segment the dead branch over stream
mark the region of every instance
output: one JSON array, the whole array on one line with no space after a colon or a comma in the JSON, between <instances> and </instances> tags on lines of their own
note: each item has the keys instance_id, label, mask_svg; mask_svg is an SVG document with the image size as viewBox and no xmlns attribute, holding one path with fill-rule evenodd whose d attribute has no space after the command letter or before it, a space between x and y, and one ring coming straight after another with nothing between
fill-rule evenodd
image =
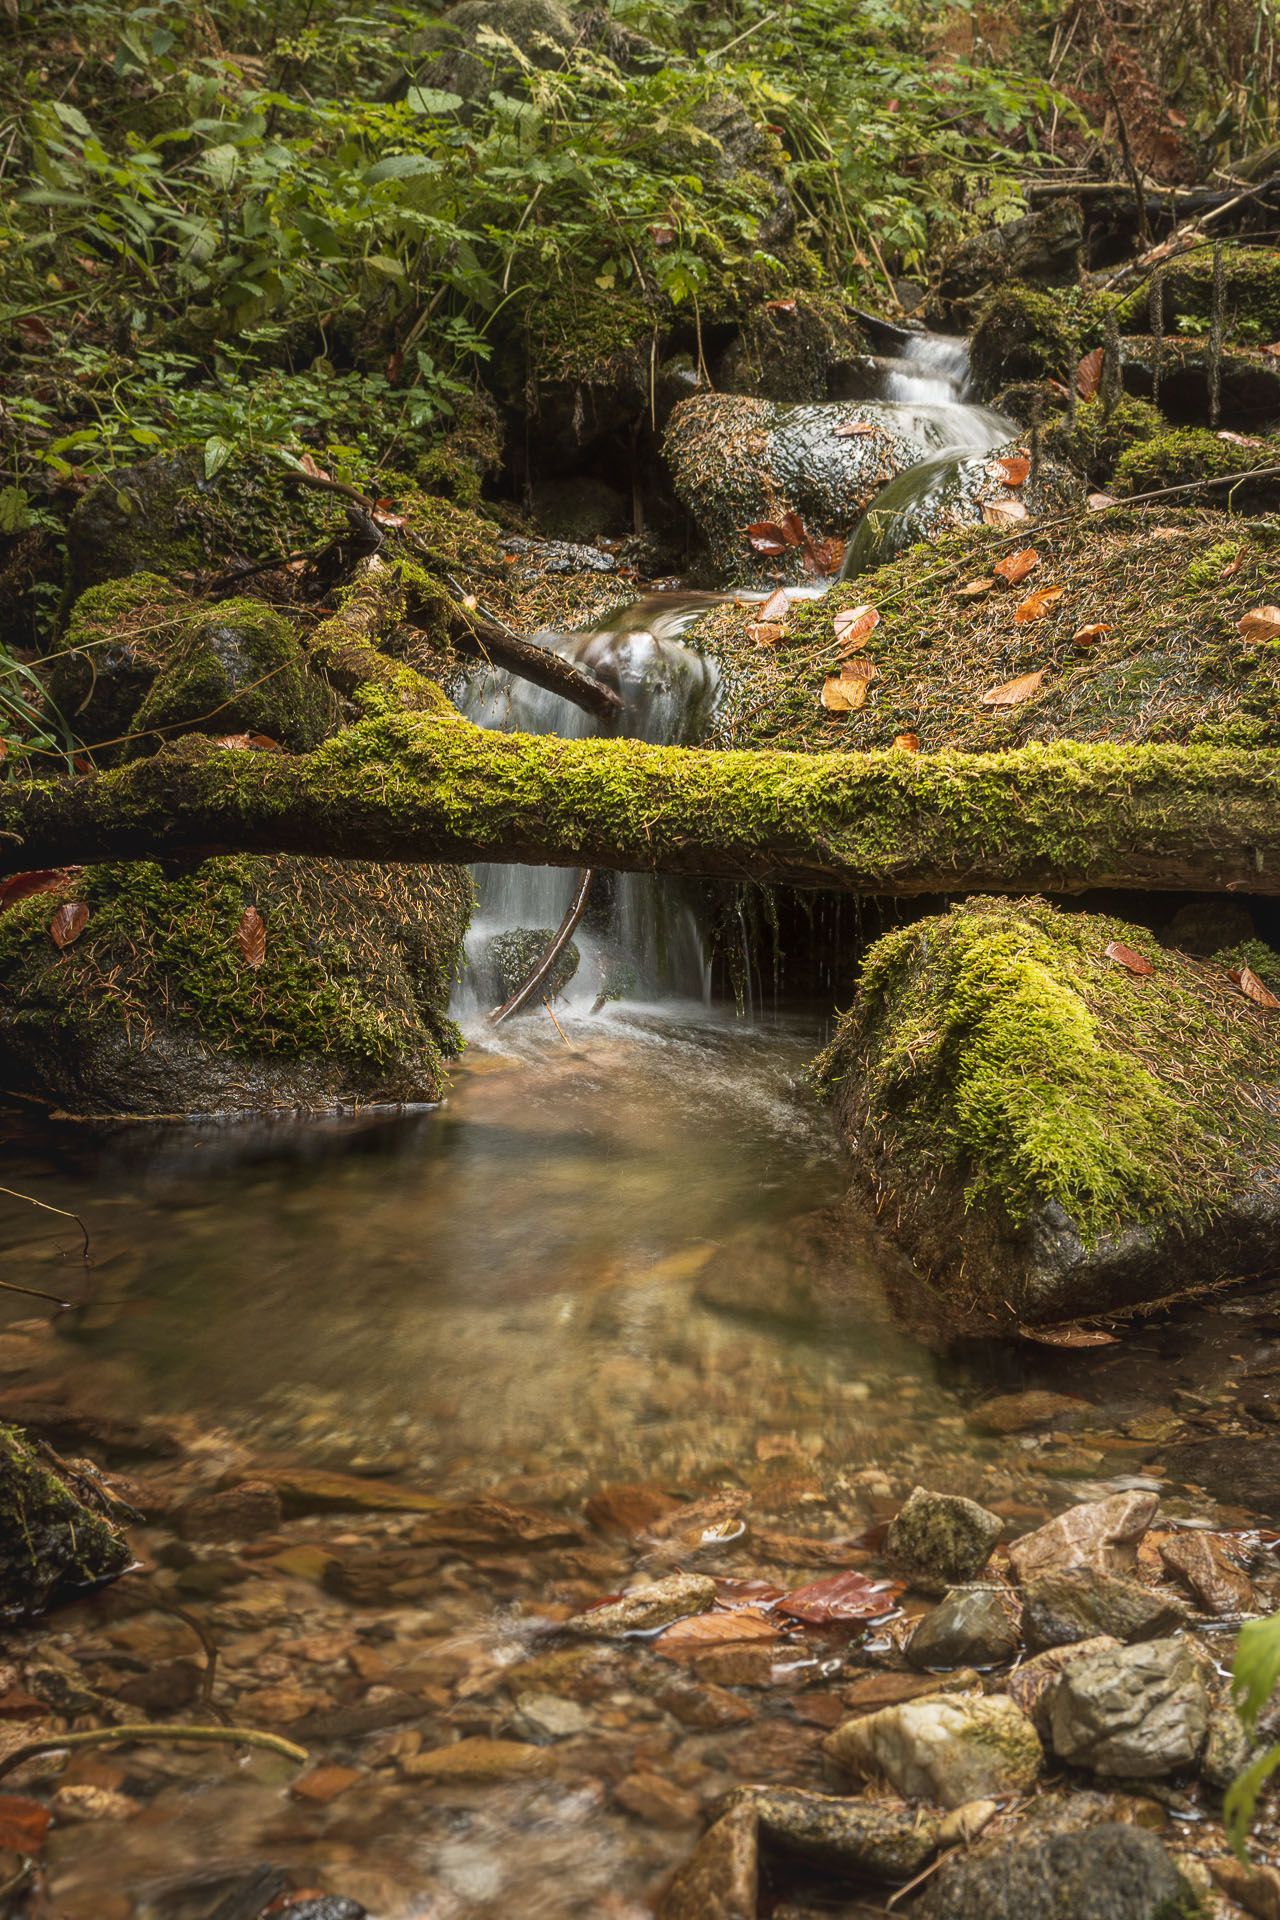
<instances>
[{"instance_id":1,"label":"dead branch over stream","mask_svg":"<svg viewBox=\"0 0 1280 1920\"><path fill-rule=\"evenodd\" d=\"M0 836L10 836L13 864L31 868L120 859L192 859L227 851L299 853L394 861L498 861L675 873L877 893L1076 891L1097 887L1280 893L1280 753L1172 746L1050 745L990 755L802 754L659 748L639 742L491 734L462 719L438 697L436 710L388 712L359 722L308 755L283 757L226 749L195 735L151 758L108 773L0 786Z\"/></svg>"}]
</instances>

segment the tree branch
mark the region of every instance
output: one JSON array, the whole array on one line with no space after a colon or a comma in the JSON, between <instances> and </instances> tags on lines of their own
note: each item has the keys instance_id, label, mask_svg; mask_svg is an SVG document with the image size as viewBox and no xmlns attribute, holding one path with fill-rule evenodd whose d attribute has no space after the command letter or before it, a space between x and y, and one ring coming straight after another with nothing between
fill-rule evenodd
<instances>
[{"instance_id":1,"label":"tree branch","mask_svg":"<svg viewBox=\"0 0 1280 1920\"><path fill-rule=\"evenodd\" d=\"M726 752L485 732L443 706L431 712L381 709L305 755L291 758L223 748L192 735L153 757L109 772L38 783L0 782L0 830L22 840L13 862L26 867L229 851L287 852L394 861L495 861L669 872L883 893L1067 891L1104 887L1280 893L1280 753L1203 747L1054 744L989 755Z\"/></svg>"}]
</instances>

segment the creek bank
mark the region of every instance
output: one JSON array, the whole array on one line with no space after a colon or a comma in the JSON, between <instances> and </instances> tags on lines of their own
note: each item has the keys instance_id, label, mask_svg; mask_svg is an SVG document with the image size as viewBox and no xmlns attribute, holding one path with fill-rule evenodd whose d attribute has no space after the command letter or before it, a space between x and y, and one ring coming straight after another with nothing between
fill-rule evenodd
<instances>
[{"instance_id":1,"label":"creek bank","mask_svg":"<svg viewBox=\"0 0 1280 1920\"><path fill-rule=\"evenodd\" d=\"M976 899L882 939L866 957L856 1003L816 1068L853 1156L856 1177L889 1237L905 1251L956 1323L976 1329L1058 1321L1274 1269L1279 1192L1280 1134L1266 1090L1280 1067L1280 1039L1271 1014L1251 1002L1229 974L1252 959L1280 987L1280 959L1258 943L1202 961L1158 946L1147 929L1094 915L1057 913L1046 902Z\"/></svg>"}]
</instances>

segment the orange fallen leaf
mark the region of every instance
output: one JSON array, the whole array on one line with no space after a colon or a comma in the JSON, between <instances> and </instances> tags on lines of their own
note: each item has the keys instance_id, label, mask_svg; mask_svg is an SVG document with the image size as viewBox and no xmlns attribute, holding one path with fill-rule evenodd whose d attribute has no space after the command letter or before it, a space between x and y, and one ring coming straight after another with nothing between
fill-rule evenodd
<instances>
[{"instance_id":1,"label":"orange fallen leaf","mask_svg":"<svg viewBox=\"0 0 1280 1920\"><path fill-rule=\"evenodd\" d=\"M674 1622L652 1643L657 1651L675 1659L689 1658L709 1646L738 1642L766 1642L781 1639L781 1629L757 1608L747 1607L726 1611L712 1611Z\"/></svg>"},{"instance_id":2,"label":"orange fallen leaf","mask_svg":"<svg viewBox=\"0 0 1280 1920\"><path fill-rule=\"evenodd\" d=\"M970 581L958 589L958 597L969 599L975 599L984 595L993 590L995 584L994 579L979 579Z\"/></svg>"},{"instance_id":3,"label":"orange fallen leaf","mask_svg":"<svg viewBox=\"0 0 1280 1920\"><path fill-rule=\"evenodd\" d=\"M31 1799L19 1795L1 1794L0 1799L0 1848L20 1854L34 1855L42 1849L51 1817L49 1810Z\"/></svg>"},{"instance_id":4,"label":"orange fallen leaf","mask_svg":"<svg viewBox=\"0 0 1280 1920\"><path fill-rule=\"evenodd\" d=\"M1264 441L1258 436L1247 435L1228 430L1218 430L1216 436L1220 440L1230 444L1245 447L1260 447L1264 445Z\"/></svg>"},{"instance_id":5,"label":"orange fallen leaf","mask_svg":"<svg viewBox=\"0 0 1280 1920\"><path fill-rule=\"evenodd\" d=\"M1041 590L1030 595L1019 605L1014 614L1015 624L1025 624L1044 618L1065 592L1065 588L1058 587Z\"/></svg>"},{"instance_id":6,"label":"orange fallen leaf","mask_svg":"<svg viewBox=\"0 0 1280 1920\"><path fill-rule=\"evenodd\" d=\"M790 605L785 589L778 589L766 599L759 609L759 620L766 622L774 622L785 621L788 616Z\"/></svg>"},{"instance_id":7,"label":"orange fallen leaf","mask_svg":"<svg viewBox=\"0 0 1280 1920\"><path fill-rule=\"evenodd\" d=\"M905 732L895 736L892 744L893 749L908 753L917 753L921 750L918 736L913 732Z\"/></svg>"},{"instance_id":8,"label":"orange fallen leaf","mask_svg":"<svg viewBox=\"0 0 1280 1920\"><path fill-rule=\"evenodd\" d=\"M821 695L821 702L829 711L840 712L856 711L864 707L870 682L875 676L875 666L869 661L854 659L845 663L839 676L830 676L826 679Z\"/></svg>"},{"instance_id":9,"label":"orange fallen leaf","mask_svg":"<svg viewBox=\"0 0 1280 1920\"><path fill-rule=\"evenodd\" d=\"M795 313L798 304L794 298L781 298L767 301L765 305L767 310L777 312Z\"/></svg>"},{"instance_id":10,"label":"orange fallen leaf","mask_svg":"<svg viewBox=\"0 0 1280 1920\"><path fill-rule=\"evenodd\" d=\"M856 437L872 435L878 432L879 428L872 423L853 421L838 424L832 430L834 437Z\"/></svg>"},{"instance_id":11,"label":"orange fallen leaf","mask_svg":"<svg viewBox=\"0 0 1280 1920\"><path fill-rule=\"evenodd\" d=\"M1019 584L1039 563L1039 553L1034 549L1024 549L1009 555L994 565L993 573L1011 585Z\"/></svg>"},{"instance_id":12,"label":"orange fallen leaf","mask_svg":"<svg viewBox=\"0 0 1280 1920\"><path fill-rule=\"evenodd\" d=\"M752 550L761 555L772 556L782 555L790 543L782 529L777 523L765 521L749 525L746 530L747 541Z\"/></svg>"},{"instance_id":13,"label":"orange fallen leaf","mask_svg":"<svg viewBox=\"0 0 1280 1920\"><path fill-rule=\"evenodd\" d=\"M1113 629L1108 625L1095 623L1080 627L1072 636L1073 644L1084 649L1093 646L1104 635L1108 633Z\"/></svg>"},{"instance_id":14,"label":"orange fallen leaf","mask_svg":"<svg viewBox=\"0 0 1280 1920\"><path fill-rule=\"evenodd\" d=\"M1247 611L1237 623L1238 631L1247 642L1259 642L1280 636L1280 606L1270 605L1256 607Z\"/></svg>"},{"instance_id":15,"label":"orange fallen leaf","mask_svg":"<svg viewBox=\"0 0 1280 1920\"><path fill-rule=\"evenodd\" d=\"M266 954L266 928L261 916L256 908L251 905L245 908L237 928L237 942L246 965L255 970L263 965Z\"/></svg>"},{"instance_id":16,"label":"orange fallen leaf","mask_svg":"<svg viewBox=\"0 0 1280 1920\"><path fill-rule=\"evenodd\" d=\"M842 565L848 542L837 534L816 543L809 541L805 547L804 559L807 571L820 576L826 576L837 573Z\"/></svg>"},{"instance_id":17,"label":"orange fallen leaf","mask_svg":"<svg viewBox=\"0 0 1280 1920\"><path fill-rule=\"evenodd\" d=\"M1280 342L1276 342L1265 346L1260 349L1262 353L1273 357L1280 358Z\"/></svg>"},{"instance_id":18,"label":"orange fallen leaf","mask_svg":"<svg viewBox=\"0 0 1280 1920\"><path fill-rule=\"evenodd\" d=\"M748 636L758 649L774 646L784 637L785 626L779 622L766 621L750 624L747 629Z\"/></svg>"},{"instance_id":19,"label":"orange fallen leaf","mask_svg":"<svg viewBox=\"0 0 1280 1920\"><path fill-rule=\"evenodd\" d=\"M809 1625L853 1624L877 1618L891 1611L903 1587L888 1580L870 1580L860 1572L847 1569L795 1590L777 1601L775 1611Z\"/></svg>"},{"instance_id":20,"label":"orange fallen leaf","mask_svg":"<svg viewBox=\"0 0 1280 1920\"><path fill-rule=\"evenodd\" d=\"M1003 456L988 465L987 472L991 477L1001 480L1007 487L1016 488L1025 484L1030 472L1030 458L1021 455Z\"/></svg>"},{"instance_id":21,"label":"orange fallen leaf","mask_svg":"<svg viewBox=\"0 0 1280 1920\"><path fill-rule=\"evenodd\" d=\"M862 605L854 608L843 609L834 616L833 629L836 639L842 640L851 648L862 645L880 623L880 613L871 605Z\"/></svg>"},{"instance_id":22,"label":"orange fallen leaf","mask_svg":"<svg viewBox=\"0 0 1280 1920\"><path fill-rule=\"evenodd\" d=\"M1022 1337L1047 1346L1068 1349L1078 1349L1098 1347L1110 1344L1118 1344L1117 1336L1100 1330L1088 1329L1077 1324L1047 1328L1019 1326L1017 1330Z\"/></svg>"},{"instance_id":23,"label":"orange fallen leaf","mask_svg":"<svg viewBox=\"0 0 1280 1920\"><path fill-rule=\"evenodd\" d=\"M83 871L79 866L46 870L29 870L12 876L0 886L0 912L38 893L58 891Z\"/></svg>"},{"instance_id":24,"label":"orange fallen leaf","mask_svg":"<svg viewBox=\"0 0 1280 1920\"><path fill-rule=\"evenodd\" d=\"M1135 976L1147 976L1154 973L1155 967L1151 961L1122 943L1113 941L1104 948L1105 956L1115 961Z\"/></svg>"},{"instance_id":25,"label":"orange fallen leaf","mask_svg":"<svg viewBox=\"0 0 1280 1920\"><path fill-rule=\"evenodd\" d=\"M1020 500L997 500L984 505L982 510L983 522L991 526L1002 526L1012 523L1026 520L1030 517L1027 508Z\"/></svg>"},{"instance_id":26,"label":"orange fallen leaf","mask_svg":"<svg viewBox=\"0 0 1280 1920\"><path fill-rule=\"evenodd\" d=\"M319 466L310 452L305 452L299 460L299 466L312 477L327 481L332 477L327 471Z\"/></svg>"},{"instance_id":27,"label":"orange fallen leaf","mask_svg":"<svg viewBox=\"0 0 1280 1920\"><path fill-rule=\"evenodd\" d=\"M1093 511L1099 511L1120 504L1118 498L1100 491L1087 495L1087 507Z\"/></svg>"},{"instance_id":28,"label":"orange fallen leaf","mask_svg":"<svg viewBox=\"0 0 1280 1920\"><path fill-rule=\"evenodd\" d=\"M1099 346L1082 358L1076 369L1076 384L1078 395L1087 400L1094 398L1099 390L1105 361L1105 348Z\"/></svg>"},{"instance_id":29,"label":"orange fallen leaf","mask_svg":"<svg viewBox=\"0 0 1280 1920\"><path fill-rule=\"evenodd\" d=\"M1280 1010L1280 999L1269 990L1258 976L1248 966L1241 967L1238 983L1243 994L1259 1007L1268 1010Z\"/></svg>"},{"instance_id":30,"label":"orange fallen leaf","mask_svg":"<svg viewBox=\"0 0 1280 1920\"><path fill-rule=\"evenodd\" d=\"M982 696L981 704L988 707L1009 707L1020 703L1033 696L1039 688L1047 669L1041 669L1018 677L991 690Z\"/></svg>"},{"instance_id":31,"label":"orange fallen leaf","mask_svg":"<svg viewBox=\"0 0 1280 1920\"><path fill-rule=\"evenodd\" d=\"M79 938L89 921L90 911L86 903L75 901L65 901L56 911L50 923L49 932L54 943L61 951Z\"/></svg>"}]
</instances>

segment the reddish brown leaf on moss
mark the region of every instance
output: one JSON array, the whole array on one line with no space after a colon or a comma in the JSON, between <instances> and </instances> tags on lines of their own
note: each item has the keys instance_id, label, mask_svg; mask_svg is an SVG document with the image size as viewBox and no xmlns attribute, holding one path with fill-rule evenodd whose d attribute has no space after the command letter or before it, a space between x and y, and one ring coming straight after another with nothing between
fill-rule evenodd
<instances>
[{"instance_id":1,"label":"reddish brown leaf on moss","mask_svg":"<svg viewBox=\"0 0 1280 1920\"><path fill-rule=\"evenodd\" d=\"M1039 555L1036 549L1023 549L1010 554L993 566L993 573L1011 585L1019 584L1039 563Z\"/></svg>"},{"instance_id":2,"label":"reddish brown leaf on moss","mask_svg":"<svg viewBox=\"0 0 1280 1920\"><path fill-rule=\"evenodd\" d=\"M1115 961L1135 976L1147 976L1153 974L1155 970L1153 963L1121 942L1109 942L1104 951L1107 957Z\"/></svg>"},{"instance_id":3,"label":"reddish brown leaf on moss","mask_svg":"<svg viewBox=\"0 0 1280 1920\"><path fill-rule=\"evenodd\" d=\"M991 463L988 468L989 475L1000 480L1008 487L1017 488L1025 484L1030 472L1030 459L1022 455L1003 456Z\"/></svg>"},{"instance_id":4,"label":"reddish brown leaf on moss","mask_svg":"<svg viewBox=\"0 0 1280 1920\"><path fill-rule=\"evenodd\" d=\"M869 685L876 673L875 666L868 660L855 658L844 663L839 675L828 677L822 690L821 699L823 706L834 712L859 711L865 704Z\"/></svg>"},{"instance_id":5,"label":"reddish brown leaf on moss","mask_svg":"<svg viewBox=\"0 0 1280 1920\"><path fill-rule=\"evenodd\" d=\"M319 466L310 452L306 452L299 458L299 464L303 471L316 478L324 480L328 480L332 477L328 472Z\"/></svg>"},{"instance_id":6,"label":"reddish brown leaf on moss","mask_svg":"<svg viewBox=\"0 0 1280 1920\"><path fill-rule=\"evenodd\" d=\"M1099 346L1082 358L1076 370L1076 386L1078 394L1087 401L1097 395L1101 381L1105 359L1105 349Z\"/></svg>"},{"instance_id":7,"label":"reddish brown leaf on moss","mask_svg":"<svg viewBox=\"0 0 1280 1920\"><path fill-rule=\"evenodd\" d=\"M785 635L785 627L781 622L771 621L763 621L750 624L747 629L748 636L757 648L768 648L778 644Z\"/></svg>"},{"instance_id":8,"label":"reddish brown leaf on moss","mask_svg":"<svg viewBox=\"0 0 1280 1920\"><path fill-rule=\"evenodd\" d=\"M0 1849L26 1855L34 1855L42 1849L51 1817L49 1810L33 1800L18 1795L0 1794Z\"/></svg>"},{"instance_id":9,"label":"reddish brown leaf on moss","mask_svg":"<svg viewBox=\"0 0 1280 1920\"><path fill-rule=\"evenodd\" d=\"M823 577L837 573L843 561L847 543L837 535L816 543L806 542L805 555L806 565L811 572Z\"/></svg>"},{"instance_id":10,"label":"reddish brown leaf on moss","mask_svg":"<svg viewBox=\"0 0 1280 1920\"><path fill-rule=\"evenodd\" d=\"M63 903L56 911L49 928L51 938L59 949L64 949L79 938L89 921L90 913L87 904L75 900Z\"/></svg>"},{"instance_id":11,"label":"reddish brown leaf on moss","mask_svg":"<svg viewBox=\"0 0 1280 1920\"><path fill-rule=\"evenodd\" d=\"M1231 562L1224 566L1219 575L1220 580L1225 580L1231 578L1239 571L1248 550L1247 545L1242 545Z\"/></svg>"},{"instance_id":12,"label":"reddish brown leaf on moss","mask_svg":"<svg viewBox=\"0 0 1280 1920\"><path fill-rule=\"evenodd\" d=\"M1064 588L1058 587L1041 590L1030 595L1019 605L1014 614L1015 624L1026 624L1044 618L1065 592Z\"/></svg>"},{"instance_id":13,"label":"reddish brown leaf on moss","mask_svg":"<svg viewBox=\"0 0 1280 1920\"><path fill-rule=\"evenodd\" d=\"M759 609L759 619L768 622L786 622L790 608L790 603L784 589L778 589L763 602Z\"/></svg>"},{"instance_id":14,"label":"reddish brown leaf on moss","mask_svg":"<svg viewBox=\"0 0 1280 1920\"><path fill-rule=\"evenodd\" d=\"M1268 1010L1280 1010L1280 1001L1251 969L1246 966L1240 969L1238 984L1243 994L1259 1007Z\"/></svg>"},{"instance_id":15,"label":"reddish brown leaf on moss","mask_svg":"<svg viewBox=\"0 0 1280 1920\"><path fill-rule=\"evenodd\" d=\"M1237 623L1242 638L1251 643L1263 641L1280 636L1280 606L1268 605L1249 609Z\"/></svg>"},{"instance_id":16,"label":"reddish brown leaf on moss","mask_svg":"<svg viewBox=\"0 0 1280 1920\"><path fill-rule=\"evenodd\" d=\"M1017 705L1034 695L1042 682L1046 669L1039 669L1034 672L1023 675L990 690L980 698L983 706L1003 708Z\"/></svg>"},{"instance_id":17,"label":"reddish brown leaf on moss","mask_svg":"<svg viewBox=\"0 0 1280 1920\"><path fill-rule=\"evenodd\" d=\"M1119 504L1117 497L1108 495L1102 491L1088 494L1086 504L1091 511L1099 511Z\"/></svg>"},{"instance_id":18,"label":"reddish brown leaf on moss","mask_svg":"<svg viewBox=\"0 0 1280 1920\"><path fill-rule=\"evenodd\" d=\"M975 599L990 593L994 588L994 579L976 579L968 582L957 590L958 597L966 599Z\"/></svg>"},{"instance_id":19,"label":"reddish brown leaf on moss","mask_svg":"<svg viewBox=\"0 0 1280 1920\"><path fill-rule=\"evenodd\" d=\"M247 906L244 911L237 928L237 942L246 965L253 969L261 968L266 956L266 926L255 906Z\"/></svg>"},{"instance_id":20,"label":"reddish brown leaf on moss","mask_svg":"<svg viewBox=\"0 0 1280 1920\"><path fill-rule=\"evenodd\" d=\"M49 870L32 870L14 875L0 886L0 912L35 894L60 890L83 871L78 867Z\"/></svg>"},{"instance_id":21,"label":"reddish brown leaf on moss","mask_svg":"<svg viewBox=\"0 0 1280 1920\"><path fill-rule=\"evenodd\" d=\"M1245 447L1262 447L1265 443L1261 437L1242 434L1228 430L1218 430L1216 437L1220 440L1230 444Z\"/></svg>"},{"instance_id":22,"label":"reddish brown leaf on moss","mask_svg":"<svg viewBox=\"0 0 1280 1920\"><path fill-rule=\"evenodd\" d=\"M776 1603L775 1611L809 1625L845 1624L865 1622L890 1612L903 1587L887 1580L873 1581L855 1570L845 1570L795 1590Z\"/></svg>"},{"instance_id":23,"label":"reddish brown leaf on moss","mask_svg":"<svg viewBox=\"0 0 1280 1920\"><path fill-rule=\"evenodd\" d=\"M982 513L984 524L998 527L1029 519L1027 507L1020 501L1011 499L991 501L983 506Z\"/></svg>"},{"instance_id":24,"label":"reddish brown leaf on moss","mask_svg":"<svg viewBox=\"0 0 1280 1920\"><path fill-rule=\"evenodd\" d=\"M1084 649L1092 647L1103 636L1112 630L1109 625L1095 623L1083 626L1076 631L1072 637L1073 644Z\"/></svg>"},{"instance_id":25,"label":"reddish brown leaf on moss","mask_svg":"<svg viewBox=\"0 0 1280 1920\"><path fill-rule=\"evenodd\" d=\"M779 524L784 538L789 545L797 546L807 543L808 537L804 524L799 514L793 510L787 513Z\"/></svg>"},{"instance_id":26,"label":"reddish brown leaf on moss","mask_svg":"<svg viewBox=\"0 0 1280 1920\"><path fill-rule=\"evenodd\" d=\"M910 753L918 753L920 749L920 742L918 736L913 732L905 732L895 736L892 746L894 750Z\"/></svg>"},{"instance_id":27,"label":"reddish brown leaf on moss","mask_svg":"<svg viewBox=\"0 0 1280 1920\"><path fill-rule=\"evenodd\" d=\"M872 605L861 605L857 607L843 609L833 617L833 630L835 637L851 649L862 646L880 623L880 614Z\"/></svg>"},{"instance_id":28,"label":"reddish brown leaf on moss","mask_svg":"<svg viewBox=\"0 0 1280 1920\"><path fill-rule=\"evenodd\" d=\"M782 529L777 523L765 521L749 525L746 530L748 542L753 551L762 555L775 556L784 553L790 543Z\"/></svg>"},{"instance_id":29,"label":"reddish brown leaf on moss","mask_svg":"<svg viewBox=\"0 0 1280 1920\"><path fill-rule=\"evenodd\" d=\"M769 300L765 304L767 310L773 312L794 313L798 304L794 298Z\"/></svg>"}]
</instances>

